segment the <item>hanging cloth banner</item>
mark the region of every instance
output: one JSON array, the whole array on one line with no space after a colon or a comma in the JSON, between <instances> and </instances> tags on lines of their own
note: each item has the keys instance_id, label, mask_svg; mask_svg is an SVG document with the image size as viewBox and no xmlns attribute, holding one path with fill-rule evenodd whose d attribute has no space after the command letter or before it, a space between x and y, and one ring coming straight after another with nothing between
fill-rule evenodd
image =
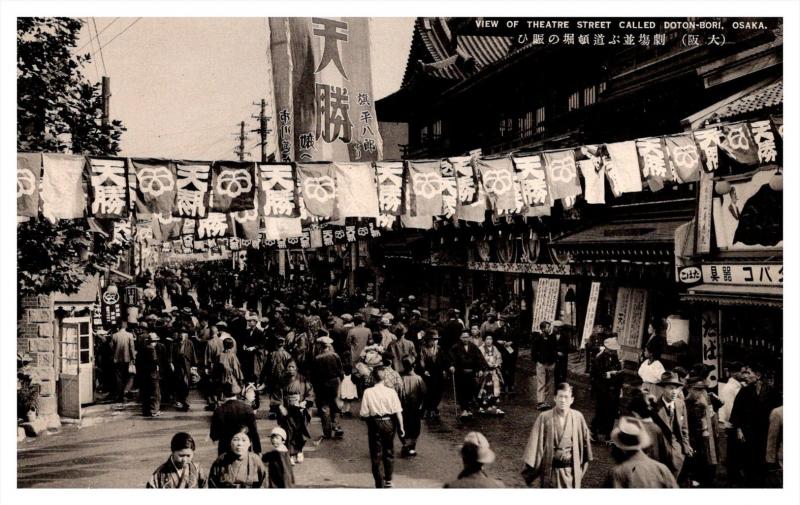
<instances>
[{"instance_id":1,"label":"hanging cloth banner","mask_svg":"<svg viewBox=\"0 0 800 505\"><path fill-rule=\"evenodd\" d=\"M304 249L308 249L311 247L311 243L310 232L308 229L304 229L300 237L300 247Z\"/></svg>"},{"instance_id":2,"label":"hanging cloth banner","mask_svg":"<svg viewBox=\"0 0 800 505\"><path fill-rule=\"evenodd\" d=\"M321 235L322 245L328 247L326 246L331 246L335 245L335 230L332 228L326 228L321 230Z\"/></svg>"},{"instance_id":3,"label":"hanging cloth banner","mask_svg":"<svg viewBox=\"0 0 800 505\"><path fill-rule=\"evenodd\" d=\"M211 172L212 176L212 186L210 209L214 212L234 212L255 209L254 203L256 190L255 177L255 163L249 162L217 161L212 166Z\"/></svg>"},{"instance_id":4,"label":"hanging cloth banner","mask_svg":"<svg viewBox=\"0 0 800 505\"><path fill-rule=\"evenodd\" d=\"M135 206L137 213L164 214L173 214L177 192L177 185L174 165L170 160L154 159L131 159L137 182L135 193L136 197Z\"/></svg>"},{"instance_id":5,"label":"hanging cloth banner","mask_svg":"<svg viewBox=\"0 0 800 505\"><path fill-rule=\"evenodd\" d=\"M250 240L254 240L258 239L261 219L258 207L258 199L256 196L254 209L238 211L230 214L234 224L235 234L238 237Z\"/></svg>"},{"instance_id":6,"label":"hanging cloth banner","mask_svg":"<svg viewBox=\"0 0 800 505\"><path fill-rule=\"evenodd\" d=\"M771 116L771 119L773 123L774 127L778 134L781 140L782 138L783 140L783 116L781 115L777 115L775 116Z\"/></svg>"},{"instance_id":7,"label":"hanging cloth banner","mask_svg":"<svg viewBox=\"0 0 800 505\"><path fill-rule=\"evenodd\" d=\"M556 278L543 278L538 279L536 289L532 325L532 331L536 332L540 331L540 322L545 321L552 322L556 317L558 307L560 288L560 279Z\"/></svg>"},{"instance_id":8,"label":"hanging cloth banner","mask_svg":"<svg viewBox=\"0 0 800 505\"><path fill-rule=\"evenodd\" d=\"M443 214L446 219L451 219L455 214L458 201L457 181L454 166L444 159L440 164L442 177L443 189L442 197L443 199Z\"/></svg>"},{"instance_id":9,"label":"hanging cloth banner","mask_svg":"<svg viewBox=\"0 0 800 505\"><path fill-rule=\"evenodd\" d=\"M263 203L263 217L298 217L299 213L295 191L294 177L292 165L286 164L258 164L262 193L258 200Z\"/></svg>"},{"instance_id":10,"label":"hanging cloth banner","mask_svg":"<svg viewBox=\"0 0 800 505\"><path fill-rule=\"evenodd\" d=\"M337 191L336 214L337 219L349 217L377 218L379 214L378 189L376 185L374 168L372 163L345 163L335 162L335 174Z\"/></svg>"},{"instance_id":11,"label":"hanging cloth banner","mask_svg":"<svg viewBox=\"0 0 800 505\"><path fill-rule=\"evenodd\" d=\"M664 139L669 156L669 160L677 180L680 183L686 183L699 181L700 173L702 169L701 154L691 133L669 136Z\"/></svg>"},{"instance_id":12,"label":"hanging cloth banner","mask_svg":"<svg viewBox=\"0 0 800 505\"><path fill-rule=\"evenodd\" d=\"M462 157L451 157L446 161L451 165L456 178L458 200L458 204L467 205L476 202L478 182L475 173L473 156L464 156Z\"/></svg>"},{"instance_id":13,"label":"hanging cloth banner","mask_svg":"<svg viewBox=\"0 0 800 505\"><path fill-rule=\"evenodd\" d=\"M604 150L602 146L594 145L584 146L580 148L580 158L577 163L585 183L584 198L588 204L601 204L605 203L605 171L603 167L602 155Z\"/></svg>"},{"instance_id":14,"label":"hanging cloth banner","mask_svg":"<svg viewBox=\"0 0 800 505\"><path fill-rule=\"evenodd\" d=\"M433 227L433 218L430 216L411 216L409 212L411 208L411 195L412 191L407 187L404 197L405 197L405 207L406 211L400 216L401 225L405 228L422 229L429 229Z\"/></svg>"},{"instance_id":15,"label":"hanging cloth banner","mask_svg":"<svg viewBox=\"0 0 800 505\"><path fill-rule=\"evenodd\" d=\"M537 154L530 156L521 156L512 158L518 181L519 180L522 198L526 206L531 207L540 207L545 206L550 207L552 204L549 195L545 168L542 155Z\"/></svg>"},{"instance_id":16,"label":"hanging cloth banner","mask_svg":"<svg viewBox=\"0 0 800 505\"><path fill-rule=\"evenodd\" d=\"M163 214L159 213L153 215L151 222L152 231L154 239L161 242L165 242L180 236L183 225L183 218L173 217L172 214Z\"/></svg>"},{"instance_id":17,"label":"hanging cloth banner","mask_svg":"<svg viewBox=\"0 0 800 505\"><path fill-rule=\"evenodd\" d=\"M469 222L483 223L486 218L486 212L488 208L487 199L483 187L479 184L476 191L476 198L474 203L468 204L464 204L458 203L456 211L456 215L457 219Z\"/></svg>"},{"instance_id":18,"label":"hanging cloth banner","mask_svg":"<svg viewBox=\"0 0 800 505\"><path fill-rule=\"evenodd\" d=\"M603 164L609 184L611 190L615 197L618 197L625 193L638 192L642 192L642 178L635 141L622 142L607 144L605 145L608 155L604 156Z\"/></svg>"},{"instance_id":19,"label":"hanging cloth banner","mask_svg":"<svg viewBox=\"0 0 800 505\"><path fill-rule=\"evenodd\" d=\"M736 123L722 126L722 139L720 145L720 167L724 170L723 175L748 171L750 167L758 165L759 161L758 154L758 149L746 122Z\"/></svg>"},{"instance_id":20,"label":"hanging cloth banner","mask_svg":"<svg viewBox=\"0 0 800 505\"><path fill-rule=\"evenodd\" d=\"M291 237L299 237L302 233L302 225L300 217L294 218L268 217L264 219L265 227L265 236L267 240L276 240L285 239Z\"/></svg>"},{"instance_id":21,"label":"hanging cloth banner","mask_svg":"<svg viewBox=\"0 0 800 505\"><path fill-rule=\"evenodd\" d=\"M664 148L664 140L660 137L654 138L636 139L636 144L641 170L650 190L654 192L659 191L664 188L664 181L670 181L674 180L674 176L669 165L667 154Z\"/></svg>"},{"instance_id":22,"label":"hanging cloth banner","mask_svg":"<svg viewBox=\"0 0 800 505\"><path fill-rule=\"evenodd\" d=\"M310 215L323 218L330 218L334 216L336 205L336 188L334 166L330 163L298 163L297 168L297 173L301 195L305 208Z\"/></svg>"},{"instance_id":23,"label":"hanging cloth banner","mask_svg":"<svg viewBox=\"0 0 800 505\"><path fill-rule=\"evenodd\" d=\"M379 210L381 215L398 216L402 214L403 208L403 174L404 168L402 162L376 162L376 168L378 184L379 202Z\"/></svg>"},{"instance_id":24,"label":"hanging cloth banner","mask_svg":"<svg viewBox=\"0 0 800 505\"><path fill-rule=\"evenodd\" d=\"M517 203L514 190L514 174L511 159L507 157L487 159L476 159L476 167L480 177L481 185L490 203L490 207L497 213L508 210L512 210L516 208Z\"/></svg>"},{"instance_id":25,"label":"hanging cloth banner","mask_svg":"<svg viewBox=\"0 0 800 505\"><path fill-rule=\"evenodd\" d=\"M17 153L17 215L34 218L38 216L39 202L39 191L42 169L42 155L39 153Z\"/></svg>"},{"instance_id":26,"label":"hanging cloth banner","mask_svg":"<svg viewBox=\"0 0 800 505\"><path fill-rule=\"evenodd\" d=\"M591 284L590 293L587 305L587 308L581 340L580 349L584 349L592 334L593 334L600 292L601 283L598 281L593 281Z\"/></svg>"},{"instance_id":27,"label":"hanging cloth banner","mask_svg":"<svg viewBox=\"0 0 800 505\"><path fill-rule=\"evenodd\" d=\"M406 211L411 217L431 217L443 214L443 184L441 172L441 164L439 160L431 161L409 161L408 182L406 188L410 195L410 206Z\"/></svg>"},{"instance_id":28,"label":"hanging cloth banner","mask_svg":"<svg viewBox=\"0 0 800 505\"><path fill-rule=\"evenodd\" d=\"M701 130L694 131L692 135L702 155L703 165L704 169L708 172L713 172L717 169L719 161L719 147L722 137L722 133L720 129L716 127L711 127Z\"/></svg>"},{"instance_id":29,"label":"hanging cloth banner","mask_svg":"<svg viewBox=\"0 0 800 505\"><path fill-rule=\"evenodd\" d=\"M223 213L209 212L207 218L202 218L197 220L195 231L198 239L202 239L226 237L231 235L230 228L230 221L227 215Z\"/></svg>"},{"instance_id":30,"label":"hanging cloth banner","mask_svg":"<svg viewBox=\"0 0 800 505\"><path fill-rule=\"evenodd\" d=\"M293 64L291 56L291 46L289 18L268 17L270 52L270 61L272 69L272 73L268 75L272 80L277 118L276 120L278 141L276 157L281 163L290 163L294 158L294 125L292 76L293 78Z\"/></svg>"},{"instance_id":31,"label":"hanging cloth banner","mask_svg":"<svg viewBox=\"0 0 800 505\"><path fill-rule=\"evenodd\" d=\"M321 228L317 225L312 225L309 229L310 248L319 248L323 246L322 232Z\"/></svg>"},{"instance_id":32,"label":"hanging cloth banner","mask_svg":"<svg viewBox=\"0 0 800 505\"><path fill-rule=\"evenodd\" d=\"M198 162L178 161L176 165L177 196L175 214L182 217L197 218L205 218L208 213L208 196L211 164L206 162Z\"/></svg>"},{"instance_id":33,"label":"hanging cloth banner","mask_svg":"<svg viewBox=\"0 0 800 505\"><path fill-rule=\"evenodd\" d=\"M553 201L575 197L581 194L581 186L578 178L576 162L575 163L574 151L570 149L561 151L551 152L544 153L545 163L547 171L547 177L550 187L550 197Z\"/></svg>"},{"instance_id":34,"label":"hanging cloth banner","mask_svg":"<svg viewBox=\"0 0 800 505\"><path fill-rule=\"evenodd\" d=\"M88 158L89 166L89 181L91 208L91 213L94 217L104 219L118 219L127 218L129 214L128 184L126 159L117 158L93 158Z\"/></svg>"},{"instance_id":35,"label":"hanging cloth banner","mask_svg":"<svg viewBox=\"0 0 800 505\"><path fill-rule=\"evenodd\" d=\"M777 149L775 133L769 120L750 122L750 128L754 141L757 146L757 152L759 163L763 164L772 163L782 165L782 159L780 155L780 151Z\"/></svg>"}]
</instances>

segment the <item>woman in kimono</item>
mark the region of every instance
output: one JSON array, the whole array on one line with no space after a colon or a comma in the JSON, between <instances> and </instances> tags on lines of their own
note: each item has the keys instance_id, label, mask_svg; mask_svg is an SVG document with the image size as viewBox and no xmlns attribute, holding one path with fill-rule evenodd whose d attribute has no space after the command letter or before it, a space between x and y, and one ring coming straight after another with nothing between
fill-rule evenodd
<instances>
[{"instance_id":1,"label":"woman in kimono","mask_svg":"<svg viewBox=\"0 0 800 505\"><path fill-rule=\"evenodd\" d=\"M177 489L182 488L206 488L207 480L203 471L192 461L196 447L193 439L189 433L179 432L173 436L170 446L171 454L168 460L157 468L146 485L147 488Z\"/></svg>"},{"instance_id":2,"label":"woman in kimono","mask_svg":"<svg viewBox=\"0 0 800 505\"><path fill-rule=\"evenodd\" d=\"M180 332L180 341L173 348L173 356L172 363L174 367L175 389L175 406L185 411L189 411L189 404L188 397L190 389L192 370L197 364L197 360L193 342L189 338L189 328L183 327Z\"/></svg>"},{"instance_id":3,"label":"woman in kimono","mask_svg":"<svg viewBox=\"0 0 800 505\"><path fill-rule=\"evenodd\" d=\"M209 473L208 488L268 488L267 470L259 457L250 450L251 444L248 427L242 426L231 440L229 451L224 453L213 463Z\"/></svg>"},{"instance_id":4,"label":"woman in kimono","mask_svg":"<svg viewBox=\"0 0 800 505\"><path fill-rule=\"evenodd\" d=\"M223 340L223 346L224 350L220 356L216 367L218 382L224 390L226 384L230 384L235 395L239 394L242 390L241 386L244 378L238 358L235 349L235 341L231 338L227 338Z\"/></svg>"},{"instance_id":5,"label":"woman in kimono","mask_svg":"<svg viewBox=\"0 0 800 505\"><path fill-rule=\"evenodd\" d=\"M484 342L479 348L485 359L488 367L482 381L482 386L478 396L481 405L480 412L496 415L504 415L503 411L496 407L500 399L501 390L503 383L503 379L501 369L503 360L499 350L493 344L493 335L487 335Z\"/></svg>"},{"instance_id":6,"label":"woman in kimono","mask_svg":"<svg viewBox=\"0 0 800 505\"><path fill-rule=\"evenodd\" d=\"M286 377L281 386L275 389L272 395L271 403L277 407L277 419L279 426L286 431L286 445L289 451L291 464L304 461L303 450L306 440L311 438L308 427L311 417L308 411L314 400L314 394L312 386L303 376L299 375L297 364L291 360L286 367Z\"/></svg>"}]
</instances>

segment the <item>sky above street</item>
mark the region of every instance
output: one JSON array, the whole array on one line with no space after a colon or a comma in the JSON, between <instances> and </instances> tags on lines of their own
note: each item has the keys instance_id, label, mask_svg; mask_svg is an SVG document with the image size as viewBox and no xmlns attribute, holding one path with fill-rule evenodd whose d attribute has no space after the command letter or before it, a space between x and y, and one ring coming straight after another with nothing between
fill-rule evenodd
<instances>
[{"instance_id":1,"label":"sky above street","mask_svg":"<svg viewBox=\"0 0 800 505\"><path fill-rule=\"evenodd\" d=\"M267 55L269 46L266 17L250 18L86 18L77 47L81 53L93 53L92 61L84 69L85 76L95 82L104 74L111 78L110 114L112 119L121 119L128 130L123 134L121 154L125 156L147 156L183 159L236 159L233 150L238 141L239 123L244 119L248 130L257 128L259 122L250 116L259 113L259 106L253 104L265 97L268 84ZM373 93L377 99L399 89L409 51L414 18L372 18L370 22ZM244 145L255 161L260 155L258 133L250 133Z\"/></svg>"}]
</instances>

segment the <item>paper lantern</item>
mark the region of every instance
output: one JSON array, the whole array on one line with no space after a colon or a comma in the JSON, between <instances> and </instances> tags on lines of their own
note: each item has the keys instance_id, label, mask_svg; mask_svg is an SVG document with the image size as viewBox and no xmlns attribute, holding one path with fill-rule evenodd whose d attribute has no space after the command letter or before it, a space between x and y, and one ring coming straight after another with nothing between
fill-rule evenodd
<instances>
[{"instance_id":1,"label":"paper lantern","mask_svg":"<svg viewBox=\"0 0 800 505\"><path fill-rule=\"evenodd\" d=\"M714 187L716 193L721 196L730 193L732 186L728 181L722 180L715 183L715 189Z\"/></svg>"},{"instance_id":2,"label":"paper lantern","mask_svg":"<svg viewBox=\"0 0 800 505\"><path fill-rule=\"evenodd\" d=\"M769 186L772 190L777 191L783 191L783 180L782 173L778 172L770 178L769 182Z\"/></svg>"}]
</instances>

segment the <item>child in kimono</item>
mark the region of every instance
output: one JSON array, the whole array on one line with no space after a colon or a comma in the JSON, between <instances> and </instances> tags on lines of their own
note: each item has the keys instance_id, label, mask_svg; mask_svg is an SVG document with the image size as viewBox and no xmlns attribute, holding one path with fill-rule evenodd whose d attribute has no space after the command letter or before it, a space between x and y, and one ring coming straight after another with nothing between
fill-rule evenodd
<instances>
[{"instance_id":1,"label":"child in kimono","mask_svg":"<svg viewBox=\"0 0 800 505\"><path fill-rule=\"evenodd\" d=\"M168 460L157 468L146 485L147 488L175 489L180 488L206 488L207 480L203 471L192 461L196 447L191 435L181 431L173 436L170 446L171 454Z\"/></svg>"},{"instance_id":2,"label":"child in kimono","mask_svg":"<svg viewBox=\"0 0 800 505\"><path fill-rule=\"evenodd\" d=\"M270 439L273 449L267 452L262 456L262 460L268 470L269 488L290 488L294 487L294 477L288 449L285 444L287 437L286 431L280 427L276 427L271 430Z\"/></svg>"},{"instance_id":3,"label":"child in kimono","mask_svg":"<svg viewBox=\"0 0 800 505\"><path fill-rule=\"evenodd\" d=\"M486 413L494 415L502 415L505 413L498 408L503 380L501 369L503 361L500 352L493 344L493 335L487 335L484 342L479 348L485 359L487 366L478 397L480 402L480 413Z\"/></svg>"}]
</instances>

